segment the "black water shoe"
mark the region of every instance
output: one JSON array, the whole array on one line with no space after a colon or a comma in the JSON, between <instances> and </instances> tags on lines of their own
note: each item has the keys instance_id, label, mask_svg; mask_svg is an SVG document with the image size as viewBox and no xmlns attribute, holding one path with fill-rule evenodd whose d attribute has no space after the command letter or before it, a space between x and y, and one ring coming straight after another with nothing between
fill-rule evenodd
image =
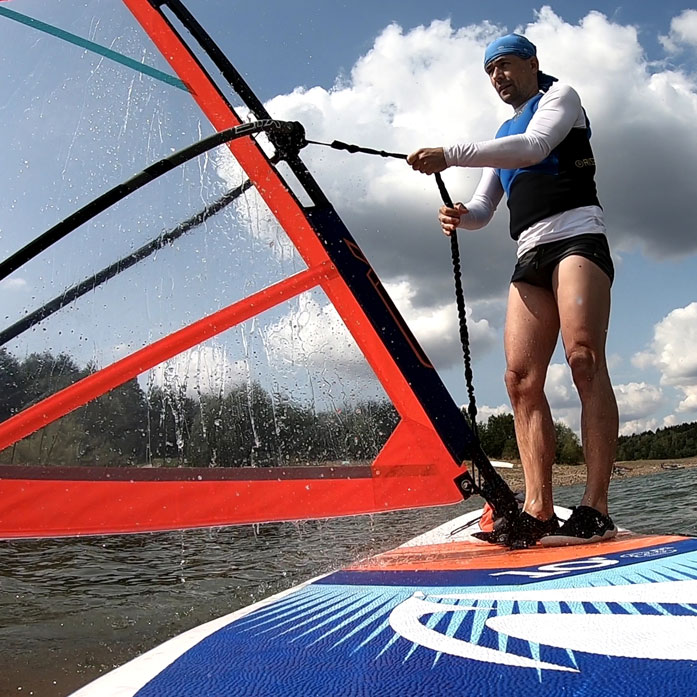
<instances>
[{"instance_id":1,"label":"black water shoe","mask_svg":"<svg viewBox=\"0 0 697 697\"><path fill-rule=\"evenodd\" d=\"M554 513L549 519L544 521L532 516L525 512L521 512L513 528L504 543L511 549L515 550L520 549L524 549L533 546L542 538L550 535L559 530L560 524L558 519Z\"/></svg>"},{"instance_id":2,"label":"black water shoe","mask_svg":"<svg viewBox=\"0 0 697 697\"><path fill-rule=\"evenodd\" d=\"M503 520L501 525L490 532L480 532L471 534L474 538L493 544L505 545L512 549L523 549L535 545L538 540L553 533L559 529L559 522L556 515L545 521L540 520L523 511L513 521Z\"/></svg>"},{"instance_id":3,"label":"black water shoe","mask_svg":"<svg viewBox=\"0 0 697 697\"><path fill-rule=\"evenodd\" d=\"M617 528L610 517L601 513L592 507L582 505L574 508L570 517L558 530L541 538L540 543L546 547L552 547L596 543L614 538L617 533Z\"/></svg>"}]
</instances>

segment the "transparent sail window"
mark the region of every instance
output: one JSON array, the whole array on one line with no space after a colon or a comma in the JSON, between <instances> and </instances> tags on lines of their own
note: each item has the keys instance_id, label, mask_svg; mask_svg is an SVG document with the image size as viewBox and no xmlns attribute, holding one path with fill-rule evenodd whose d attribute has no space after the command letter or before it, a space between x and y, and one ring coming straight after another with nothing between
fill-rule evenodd
<instances>
[{"instance_id":1,"label":"transparent sail window","mask_svg":"<svg viewBox=\"0 0 697 697\"><path fill-rule=\"evenodd\" d=\"M272 467L370 463L377 455L398 423L397 413L322 289L314 288L163 363L5 450L0 456L2 464L177 467ZM51 391L87 374L97 366L82 367L67 356L31 356L22 361L6 354L2 357L16 380L15 394L31 401L37 391Z\"/></svg>"}]
</instances>

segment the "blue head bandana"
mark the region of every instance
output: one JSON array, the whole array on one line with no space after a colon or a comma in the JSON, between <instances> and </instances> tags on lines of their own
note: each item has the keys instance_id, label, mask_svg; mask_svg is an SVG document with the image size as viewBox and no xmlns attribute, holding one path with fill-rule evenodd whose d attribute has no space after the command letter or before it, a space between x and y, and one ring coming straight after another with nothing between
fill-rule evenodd
<instances>
[{"instance_id":1,"label":"blue head bandana","mask_svg":"<svg viewBox=\"0 0 697 697\"><path fill-rule=\"evenodd\" d=\"M499 38L490 43L485 50L484 63L485 68L492 61L504 55L508 55L512 54L525 59L536 57L537 53L535 45L522 35L516 34L510 34ZM557 79L538 70L538 82L539 88L543 91L547 91L553 82L557 81Z\"/></svg>"},{"instance_id":2,"label":"blue head bandana","mask_svg":"<svg viewBox=\"0 0 697 697\"><path fill-rule=\"evenodd\" d=\"M515 34L510 34L492 41L485 50L484 63L485 68L492 61L501 56L506 55L513 54L525 59L535 57L537 53L535 45L526 38L521 35Z\"/></svg>"}]
</instances>

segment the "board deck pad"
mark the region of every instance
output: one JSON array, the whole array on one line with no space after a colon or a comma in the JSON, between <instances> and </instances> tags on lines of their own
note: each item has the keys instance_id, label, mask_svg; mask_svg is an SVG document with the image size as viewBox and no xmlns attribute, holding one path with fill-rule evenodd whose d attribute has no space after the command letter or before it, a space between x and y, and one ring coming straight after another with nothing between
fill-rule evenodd
<instances>
[{"instance_id":1,"label":"board deck pad","mask_svg":"<svg viewBox=\"0 0 697 697\"><path fill-rule=\"evenodd\" d=\"M512 552L502 547L473 542L470 533L476 530L477 511L454 520L391 551L314 580L180 635L80 690L74 696L196 697L280 695L287 697L381 695L409 696L454 695L575 695L602 696L697 695L697 539L677 536L644 536L622 531L614 541L574 547L530 549Z\"/></svg>"}]
</instances>

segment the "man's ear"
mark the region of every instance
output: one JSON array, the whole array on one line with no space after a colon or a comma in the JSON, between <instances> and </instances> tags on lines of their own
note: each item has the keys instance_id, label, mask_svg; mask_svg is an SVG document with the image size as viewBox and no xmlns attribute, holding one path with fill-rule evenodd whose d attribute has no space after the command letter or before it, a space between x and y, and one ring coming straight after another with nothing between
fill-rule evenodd
<instances>
[{"instance_id":1,"label":"man's ear","mask_svg":"<svg viewBox=\"0 0 697 697\"><path fill-rule=\"evenodd\" d=\"M537 57L534 56L529 59L530 60L530 64L533 69L535 73L539 72L539 62Z\"/></svg>"}]
</instances>

